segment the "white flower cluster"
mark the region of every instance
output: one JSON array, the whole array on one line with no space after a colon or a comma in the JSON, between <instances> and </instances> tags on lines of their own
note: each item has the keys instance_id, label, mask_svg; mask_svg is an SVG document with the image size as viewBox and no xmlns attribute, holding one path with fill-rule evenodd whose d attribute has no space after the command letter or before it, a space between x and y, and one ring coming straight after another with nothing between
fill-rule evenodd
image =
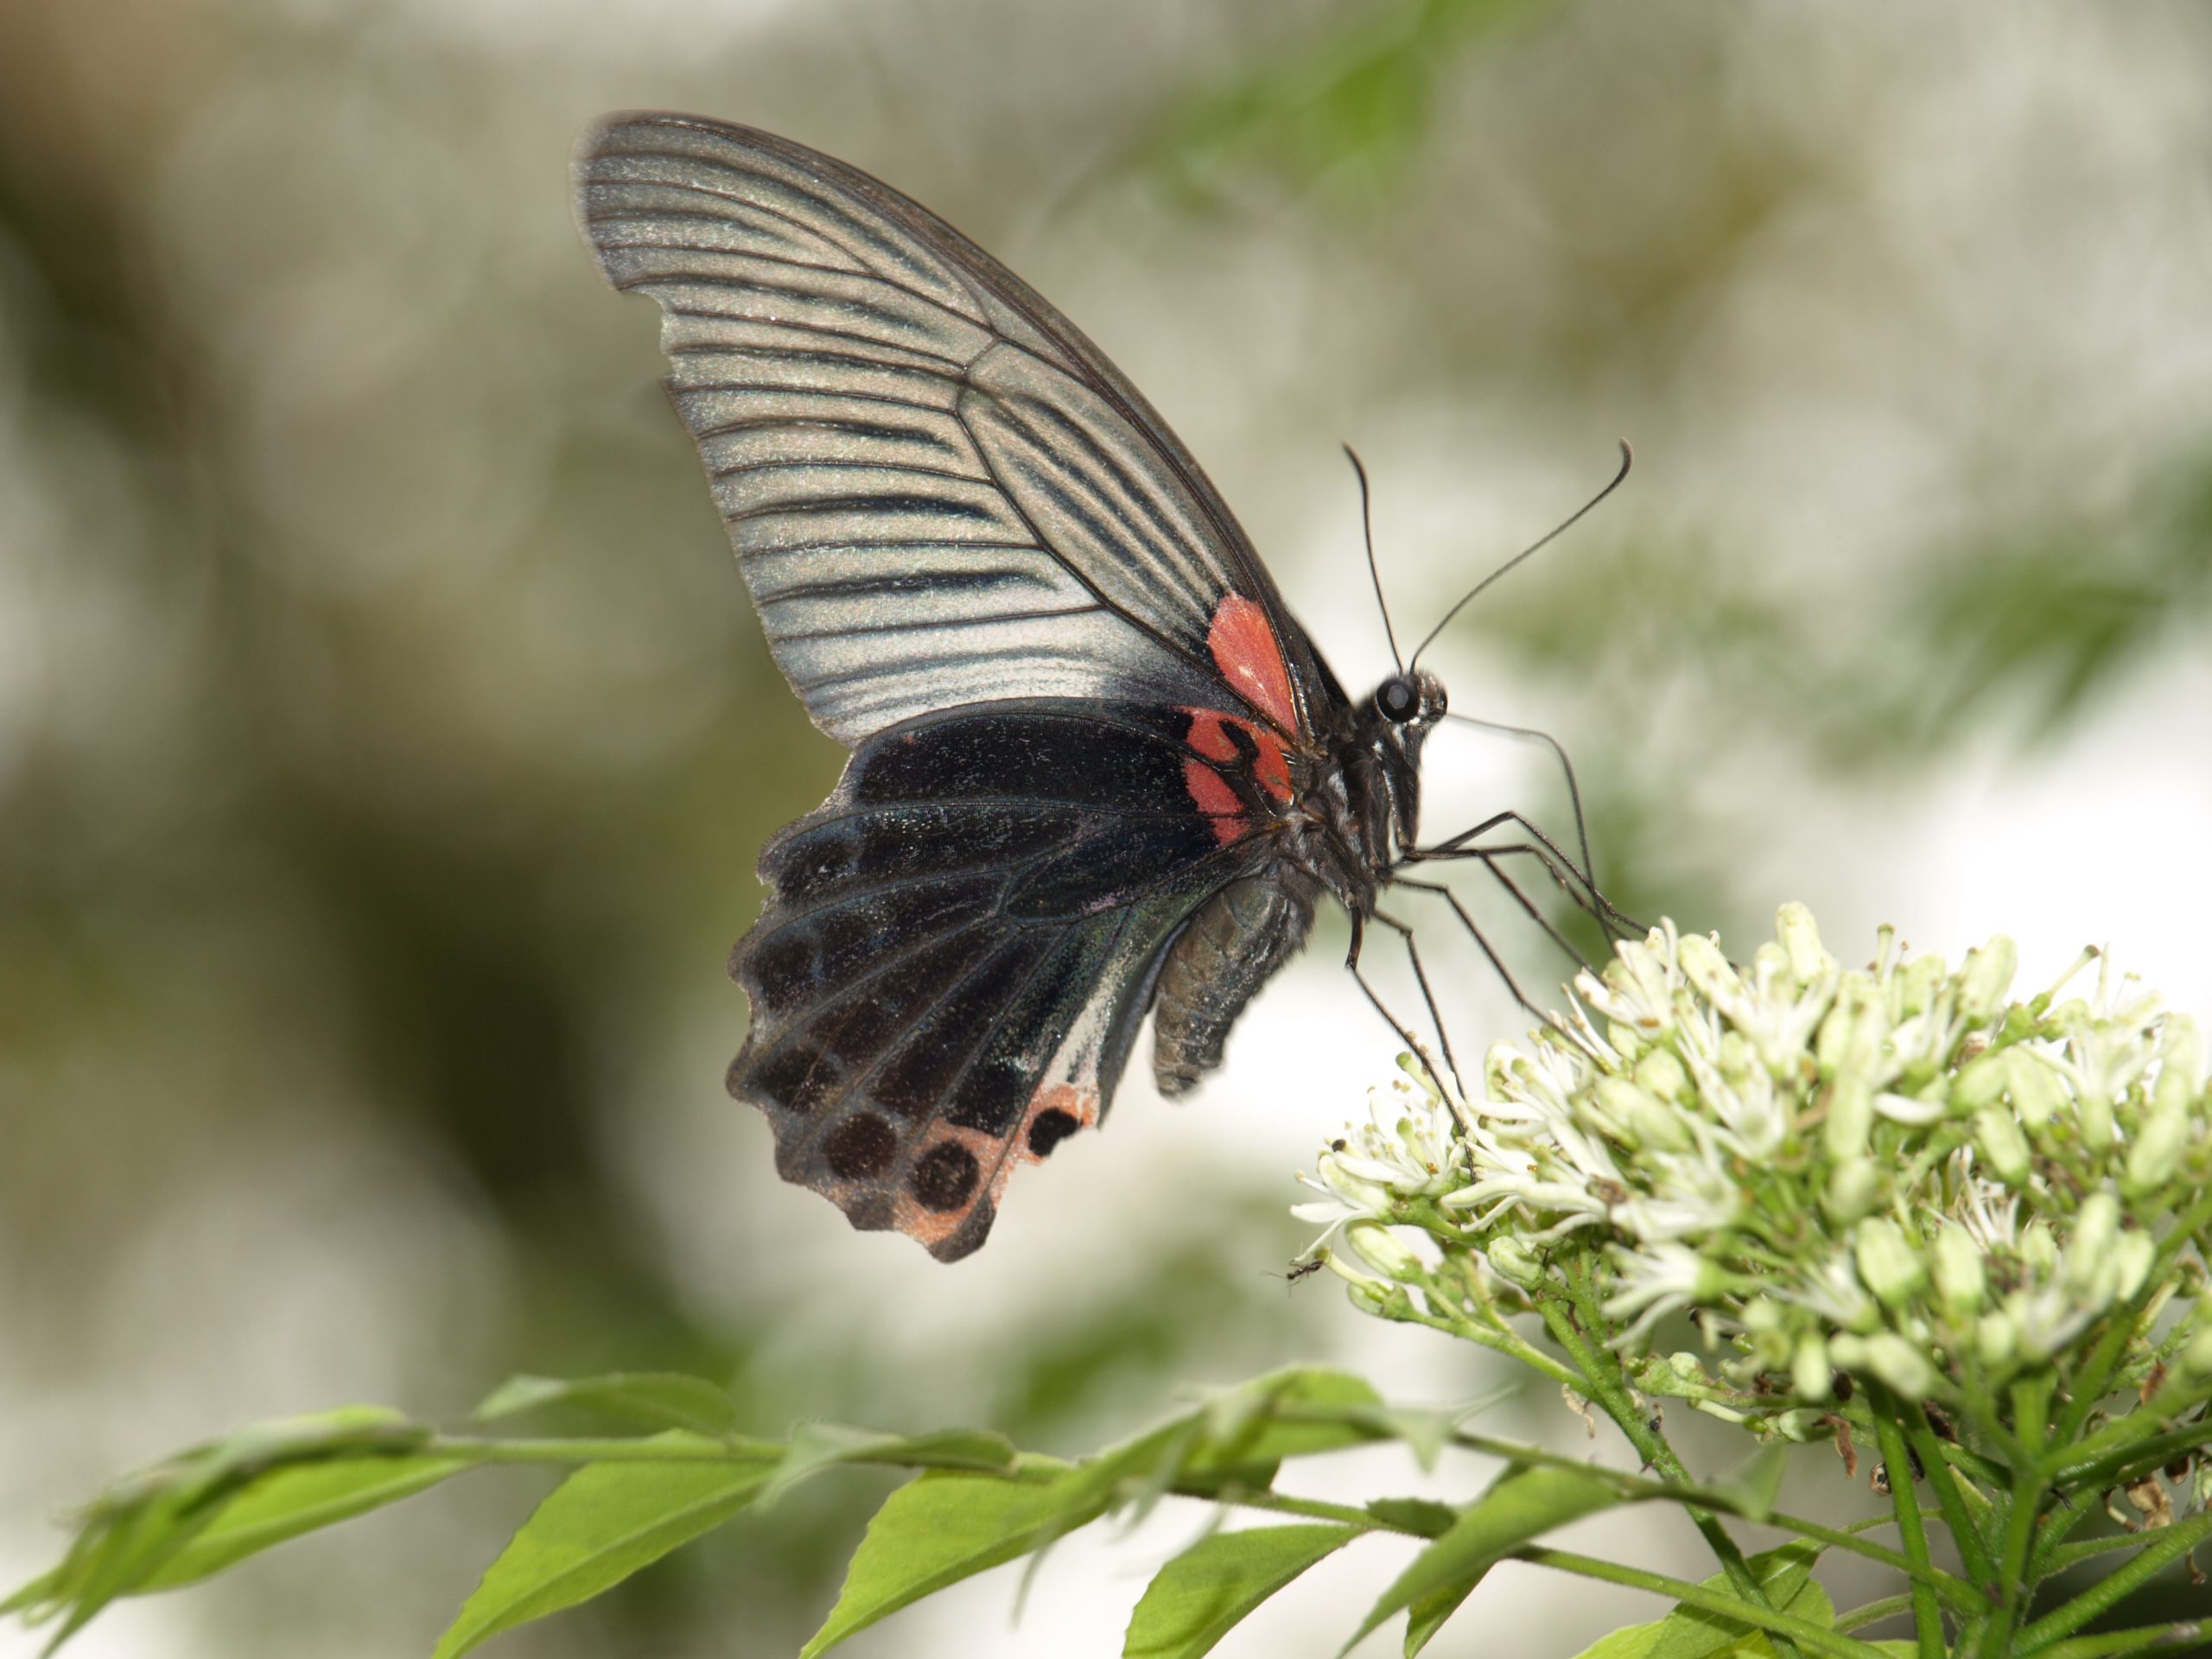
<instances>
[{"instance_id":1,"label":"white flower cluster","mask_svg":"<svg viewBox=\"0 0 2212 1659\"><path fill-rule=\"evenodd\" d=\"M2069 1367L2115 1310L2129 1315L2128 1375L2212 1374L2212 1302L2204 1300L2212 1219L2212 1113L2199 1028L2100 959L2094 993L2061 1001L2067 981L2022 1003L2010 1001L2016 953L1999 938L1951 970L1937 957L1904 957L1887 932L1866 970L1845 970L1823 947L1808 912L1792 905L1745 969L1730 964L1713 941L1662 927L1620 946L1602 976L1579 976L1567 1011L1527 1045L1491 1051L1478 1104L1401 1084L1372 1122L1322 1155L1318 1185L1327 1199L1299 1213L1342 1229L1357 1263L1332 1260L1370 1303L1429 1271L1404 1238L1409 1226L1433 1241L1429 1253L1471 1256L1510 1306L1544 1289L1567 1255L1596 1260L1617 1345L1640 1348L1662 1318L1695 1309L1709 1337L1732 1340L1726 1375L1765 1395L1814 1405L1828 1398L1837 1370L1873 1376L1910 1398L1983 1397L2027 1370Z\"/></svg>"}]
</instances>

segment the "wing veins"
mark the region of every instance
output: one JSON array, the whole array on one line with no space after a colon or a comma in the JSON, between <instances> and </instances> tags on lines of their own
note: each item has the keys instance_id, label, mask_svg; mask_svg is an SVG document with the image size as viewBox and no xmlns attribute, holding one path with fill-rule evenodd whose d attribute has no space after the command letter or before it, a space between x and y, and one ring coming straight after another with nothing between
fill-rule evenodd
<instances>
[{"instance_id":1,"label":"wing veins","mask_svg":"<svg viewBox=\"0 0 2212 1659\"><path fill-rule=\"evenodd\" d=\"M765 632L765 638L776 644L911 632L925 632L1048 620L1090 613L1100 608L1093 604L1069 607L948 617L924 622L884 623L788 632Z\"/></svg>"}]
</instances>

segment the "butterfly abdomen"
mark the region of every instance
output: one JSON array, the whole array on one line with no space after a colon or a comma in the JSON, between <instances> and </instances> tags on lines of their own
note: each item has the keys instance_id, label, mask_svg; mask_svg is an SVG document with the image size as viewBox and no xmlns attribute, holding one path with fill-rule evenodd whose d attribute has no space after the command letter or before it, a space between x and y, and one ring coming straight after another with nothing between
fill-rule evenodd
<instances>
[{"instance_id":1,"label":"butterfly abdomen","mask_svg":"<svg viewBox=\"0 0 2212 1659\"><path fill-rule=\"evenodd\" d=\"M1202 906L1172 947L1159 979L1155 1018L1154 1073L1160 1093L1172 1096L1185 1093L1221 1063L1227 1035L1236 1019L1259 989L1304 944L1313 924L1318 883L1294 866L1273 873L1235 880Z\"/></svg>"}]
</instances>

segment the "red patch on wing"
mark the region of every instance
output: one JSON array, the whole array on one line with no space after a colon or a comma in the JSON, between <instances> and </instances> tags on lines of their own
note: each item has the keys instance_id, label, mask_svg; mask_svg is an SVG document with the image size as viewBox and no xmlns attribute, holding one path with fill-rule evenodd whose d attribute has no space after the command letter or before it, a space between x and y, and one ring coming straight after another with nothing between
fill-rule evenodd
<instances>
[{"instance_id":1,"label":"red patch on wing","mask_svg":"<svg viewBox=\"0 0 2212 1659\"><path fill-rule=\"evenodd\" d=\"M1262 605L1234 592L1224 598L1212 617L1207 642L1217 669L1230 686L1284 734L1299 731L1295 699L1281 648Z\"/></svg>"},{"instance_id":2,"label":"red patch on wing","mask_svg":"<svg viewBox=\"0 0 2212 1659\"><path fill-rule=\"evenodd\" d=\"M1218 844L1227 845L1252 830L1242 798L1223 773L1208 761L1240 764L1244 752L1230 732L1231 726L1249 741L1251 776L1268 795L1287 805L1293 797L1287 756L1274 734L1246 720L1206 709L1186 709L1192 723L1186 741L1204 760L1194 759L1185 761L1186 788L1201 812L1209 818Z\"/></svg>"}]
</instances>

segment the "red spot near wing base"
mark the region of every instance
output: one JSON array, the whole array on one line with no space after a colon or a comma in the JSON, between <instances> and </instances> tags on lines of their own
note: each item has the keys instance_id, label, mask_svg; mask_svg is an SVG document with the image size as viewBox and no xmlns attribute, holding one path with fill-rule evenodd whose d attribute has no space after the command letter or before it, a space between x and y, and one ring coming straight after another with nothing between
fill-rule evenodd
<instances>
[{"instance_id":1,"label":"red spot near wing base","mask_svg":"<svg viewBox=\"0 0 2212 1659\"><path fill-rule=\"evenodd\" d=\"M1242 797L1220 770L1207 761L1236 765L1249 752L1251 776L1268 795L1287 804L1294 798L1287 758L1281 743L1272 732L1242 719L1208 709L1189 709L1191 728L1185 741L1203 759L1185 761L1186 788L1201 812L1210 819L1217 843L1225 845L1250 832L1252 826ZM1248 741L1241 747L1237 736Z\"/></svg>"},{"instance_id":2,"label":"red spot near wing base","mask_svg":"<svg viewBox=\"0 0 2212 1659\"><path fill-rule=\"evenodd\" d=\"M1225 596L1215 613L1209 629L1208 645L1218 670L1230 686L1285 734L1297 733L1299 725L1292 684L1280 645L1262 605L1234 592Z\"/></svg>"}]
</instances>

